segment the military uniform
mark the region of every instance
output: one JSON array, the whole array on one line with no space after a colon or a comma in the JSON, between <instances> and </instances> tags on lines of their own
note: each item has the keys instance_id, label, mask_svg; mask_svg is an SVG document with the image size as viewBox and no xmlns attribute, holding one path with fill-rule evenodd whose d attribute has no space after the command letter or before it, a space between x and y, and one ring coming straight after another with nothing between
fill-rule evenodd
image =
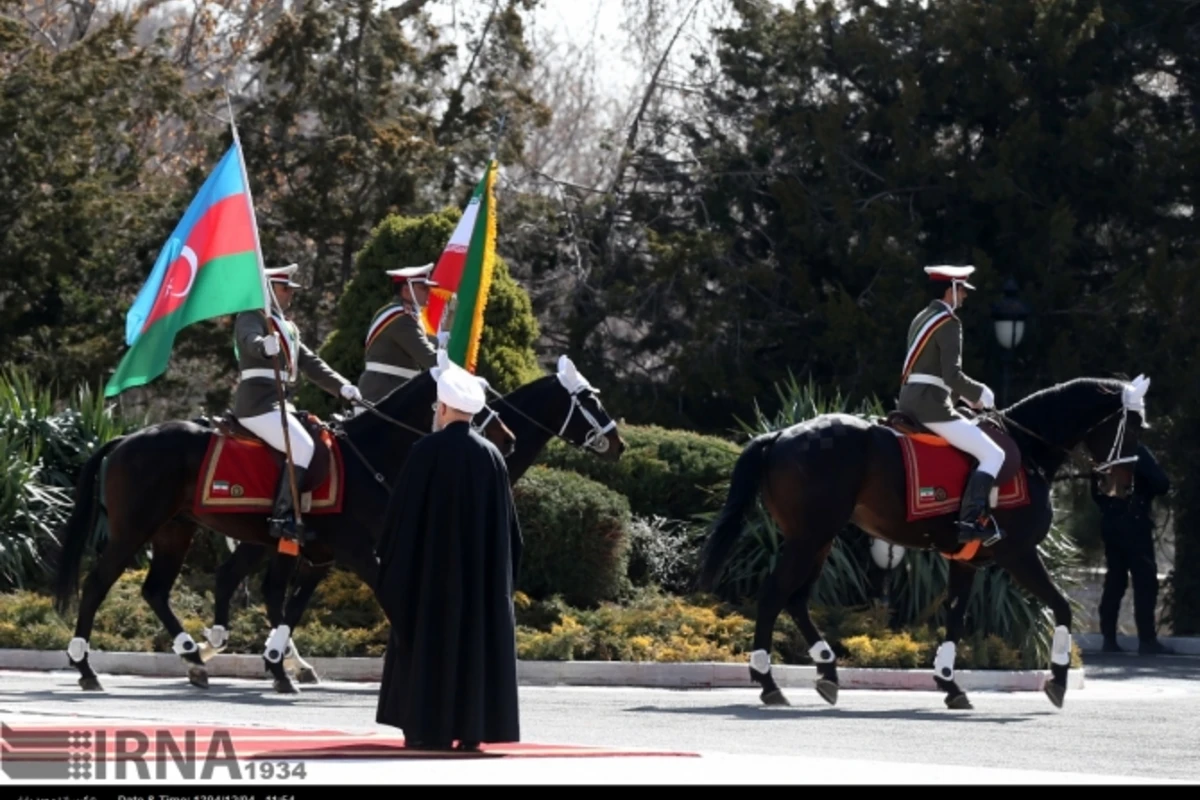
<instances>
[{"instance_id":1,"label":"military uniform","mask_svg":"<svg viewBox=\"0 0 1200 800\"><path fill-rule=\"evenodd\" d=\"M906 355L902 374L898 408L980 462L967 483L959 522L961 541L993 535L977 521L986 514L990 491L1005 459L1004 450L974 424L954 410L951 396L962 396L971 406L979 408L993 407L994 395L987 386L966 376L962 369L962 326L952 307L940 299L935 299L914 318L908 330ZM964 280L974 271L974 267L939 267L925 267L931 279L953 286L962 285L969 289L975 288Z\"/></svg>"},{"instance_id":2,"label":"military uniform","mask_svg":"<svg viewBox=\"0 0 1200 800\"><path fill-rule=\"evenodd\" d=\"M365 399L372 403L378 403L382 398L420 373L436 365L438 338L426 333L419 308L410 308L400 302L392 302L377 311L367 331L365 338L364 369L359 378L358 385ZM437 285L429 277L434 265L430 263L423 266L389 270L385 273L398 285L404 282Z\"/></svg>"},{"instance_id":3,"label":"military uniform","mask_svg":"<svg viewBox=\"0 0 1200 800\"><path fill-rule=\"evenodd\" d=\"M392 303L379 310L372 321L365 339L365 367L358 381L358 385L365 399L375 404L386 395L423 371L432 368L436 362L436 337L426 334L420 321L413 312L400 303Z\"/></svg>"},{"instance_id":4,"label":"military uniform","mask_svg":"<svg viewBox=\"0 0 1200 800\"><path fill-rule=\"evenodd\" d=\"M357 388L331 368L302 342L297 327L274 310L268 319L261 311L246 311L237 315L234 326L235 353L238 363L239 381L234 394L232 413L239 423L278 451L286 452L274 368L276 353L281 362L279 375L284 387L287 409L288 437L295 473L297 487L301 486L313 456L315 446L306 429L295 416L291 400L299 373L303 373L330 394L350 399L362 397ZM286 531L296 535L291 490L287 470L281 470L276 492L275 507L271 520L274 536ZM299 265L294 265L266 270L270 281L298 287L290 278Z\"/></svg>"}]
</instances>

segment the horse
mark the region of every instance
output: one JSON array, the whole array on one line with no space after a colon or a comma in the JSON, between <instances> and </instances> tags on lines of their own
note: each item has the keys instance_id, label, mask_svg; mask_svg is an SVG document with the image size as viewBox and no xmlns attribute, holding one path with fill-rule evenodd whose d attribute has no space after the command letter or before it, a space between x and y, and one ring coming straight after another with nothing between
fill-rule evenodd
<instances>
[{"instance_id":1,"label":"horse","mask_svg":"<svg viewBox=\"0 0 1200 800\"><path fill-rule=\"evenodd\" d=\"M99 558L84 582L74 633L67 650L69 664L80 672L79 684L86 692L103 688L88 660L89 639L98 607L138 552L150 541L153 557L141 593L173 638L173 651L192 668L203 667L198 646L170 609L169 595L198 526L236 540L272 547L285 545L270 533L268 517L283 456L231 419L198 419L161 422L107 442L86 460L76 486L74 508L57 540L55 606L63 617L77 591L79 568L86 545L102 511L107 516L109 537ZM387 495L379 489L396 479L410 444L432 430L436 385L427 372L388 394L368 413L328 427L312 415L301 414L316 447L306 482L296 490L313 501L303 523L316 539L297 548L313 561L340 559L373 589L378 568L368 530L384 513ZM511 449L515 436L496 415L482 425L485 435L505 453ZM219 466L239 478L233 482L213 480ZM278 680L288 680L281 667L268 658L267 666ZM259 485L259 497L248 496L242 483ZM273 640L267 642L267 654L282 648ZM357 458L342 455L347 447ZM318 501L321 490L329 495Z\"/></svg>"},{"instance_id":2,"label":"horse","mask_svg":"<svg viewBox=\"0 0 1200 800\"><path fill-rule=\"evenodd\" d=\"M771 638L777 616L786 607L804 637L817 672L816 691L827 703L836 704L838 692L837 657L809 616L809 597L839 531L850 522L873 538L911 549L940 551L949 561L946 634L934 658L934 680L950 709L971 709L970 701L954 680L954 659L976 570L994 563L1054 612L1055 623L1050 660L1052 676L1042 689L1058 709L1065 698L1070 657L1072 616L1069 603L1054 583L1037 550L1052 524L1051 482L1068 457L1082 443L1103 492L1126 496L1132 489L1134 453L1140 431L1146 428L1144 398L1150 380L1140 376L1129 383L1110 379L1078 378L1033 393L1005 409L980 412L974 419L1007 453L988 504L994 533L989 539L959 543L955 523L966 478L978 462L897 410L882 418L830 413L751 439L735 462L724 506L708 530L695 587L710 592L742 529L746 512L759 497L783 536L782 548L758 595L754 644L749 659L751 681L763 687L759 698L765 705L789 705L771 675Z\"/></svg>"},{"instance_id":3,"label":"horse","mask_svg":"<svg viewBox=\"0 0 1200 800\"><path fill-rule=\"evenodd\" d=\"M615 422L609 416L597 396L599 392L579 373L568 357L561 356L556 374L543 376L502 396L488 385L487 390L497 398L484 423L490 423L494 414L516 435L515 446L506 456L510 486L514 485L536 460L551 438L557 437L573 446L590 452L605 460L618 461L626 447ZM282 625L286 627L289 637L283 657L285 669L295 669L300 684L320 683L315 669L303 659L290 636L299 624L310 598L333 565L329 563L316 565L302 577L284 612L281 593L267 590L267 586L277 587L284 581L285 559L275 554L264 578L264 591L272 633ZM201 659L206 662L224 649L225 631L229 625L231 600L237 587L269 552L261 545L243 541L219 568L215 593L213 628L206 632L207 642L201 643ZM276 690L283 692L296 692L293 684L276 680ZM368 529L374 543L383 532L376 525ZM191 677L196 685L206 685L196 669Z\"/></svg>"}]
</instances>

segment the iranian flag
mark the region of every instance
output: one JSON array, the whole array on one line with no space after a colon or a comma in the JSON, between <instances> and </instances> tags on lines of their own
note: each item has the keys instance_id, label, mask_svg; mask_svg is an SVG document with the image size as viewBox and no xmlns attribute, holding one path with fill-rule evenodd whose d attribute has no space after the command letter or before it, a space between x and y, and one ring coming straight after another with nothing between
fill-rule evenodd
<instances>
[{"instance_id":1,"label":"iranian flag","mask_svg":"<svg viewBox=\"0 0 1200 800\"><path fill-rule=\"evenodd\" d=\"M268 287L262 263L255 217L240 144L235 135L234 144L207 178L159 254L151 273L126 316L126 344L130 347L106 387L105 396L114 396L129 388L144 385L165 372L178 331L195 322L248 310L260 309L270 314Z\"/></svg>"},{"instance_id":2,"label":"iranian flag","mask_svg":"<svg viewBox=\"0 0 1200 800\"><path fill-rule=\"evenodd\" d=\"M447 307L453 297L455 302L454 319L447 346L447 354L451 360L473 373L476 367L484 313L492 277L495 247L495 217L494 186L496 162L491 160L484 178L480 180L447 245L429 277L438 284L432 288L424 312L425 326L430 333L438 333L442 328Z\"/></svg>"}]
</instances>

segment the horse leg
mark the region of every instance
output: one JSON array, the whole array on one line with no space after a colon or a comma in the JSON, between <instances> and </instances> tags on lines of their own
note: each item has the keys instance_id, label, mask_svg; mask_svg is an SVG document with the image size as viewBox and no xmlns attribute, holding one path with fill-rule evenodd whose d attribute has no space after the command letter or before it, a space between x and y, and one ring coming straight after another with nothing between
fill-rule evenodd
<instances>
[{"instance_id":1,"label":"horse leg","mask_svg":"<svg viewBox=\"0 0 1200 800\"><path fill-rule=\"evenodd\" d=\"M302 579L300 584L287 603L283 623L293 633L300 623L302 617L318 585L327 575L330 569L329 564L317 567ZM295 670L297 681L302 684L319 684L320 680L314 668L301 657L293 640L289 637L288 644L284 657L285 669Z\"/></svg>"},{"instance_id":2,"label":"horse leg","mask_svg":"<svg viewBox=\"0 0 1200 800\"><path fill-rule=\"evenodd\" d=\"M95 691L103 689L89 662L89 640L94 624L95 615L112 587L130 563L136 553L144 544L145 539L123 541L110 535L109 545L103 552L83 583L74 635L67 646L68 662L80 672L79 684L84 690Z\"/></svg>"},{"instance_id":3,"label":"horse leg","mask_svg":"<svg viewBox=\"0 0 1200 800\"><path fill-rule=\"evenodd\" d=\"M266 668L273 678L274 687L278 693L291 694L299 693L284 668L283 658L291 637L291 628L283 623L286 592L291 571L298 561L296 556L285 557L277 555L270 560L263 584L263 591L267 609L268 619L272 627L267 640L263 656Z\"/></svg>"},{"instance_id":4,"label":"horse leg","mask_svg":"<svg viewBox=\"0 0 1200 800\"><path fill-rule=\"evenodd\" d=\"M167 629L173 640L172 650L189 664L189 681L198 687L208 688L207 674L203 667L198 645L184 629L170 607L170 591L181 570L194 535L194 527L183 520L172 519L159 528L152 539L152 557L150 567L142 588L142 596Z\"/></svg>"},{"instance_id":5,"label":"horse leg","mask_svg":"<svg viewBox=\"0 0 1200 800\"><path fill-rule=\"evenodd\" d=\"M812 567L805 563L815 554L811 545L804 545L796 539L786 539L782 548L779 560L761 588L757 606L754 648L750 655L750 679L762 686L761 699L766 705L790 705L771 675L770 650L776 620L779 614L797 592L804 592L797 607L799 616L797 621L806 640L814 645L810 649L822 678L818 682L818 691L827 701L834 702L836 698L836 674L832 649L825 644L808 614L807 605L807 589L813 582L823 559ZM834 685L833 700L828 696L827 680L832 680Z\"/></svg>"},{"instance_id":6,"label":"horse leg","mask_svg":"<svg viewBox=\"0 0 1200 800\"><path fill-rule=\"evenodd\" d=\"M1056 625L1052 641L1051 664L1052 677L1044 686L1045 693L1057 708L1062 708L1066 693L1071 651L1071 633L1072 615L1069 603L1064 595L1059 591L1036 550L1030 549L1001 564L1016 582L1052 609Z\"/></svg>"},{"instance_id":7,"label":"horse leg","mask_svg":"<svg viewBox=\"0 0 1200 800\"><path fill-rule=\"evenodd\" d=\"M823 639L823 635L816 626L811 617L809 606L811 591L819 576L828 555L833 545L831 540L816 555L816 560L807 578L792 594L787 603L787 609L807 642L811 644L809 654L815 664L818 675L815 687L819 695L831 705L836 705L839 689L835 655L832 649Z\"/></svg>"},{"instance_id":8,"label":"horse leg","mask_svg":"<svg viewBox=\"0 0 1200 800\"><path fill-rule=\"evenodd\" d=\"M223 650L227 642L232 598L238 587L261 561L267 551L265 546L249 543L240 543L230 556L219 567L216 574L214 604L214 625L205 631L206 642L201 643L200 648L201 659L206 662Z\"/></svg>"},{"instance_id":9,"label":"horse leg","mask_svg":"<svg viewBox=\"0 0 1200 800\"><path fill-rule=\"evenodd\" d=\"M957 644L962 635L967 604L976 573L975 568L964 562L951 560L949 566L948 589L946 603L947 616L946 639L938 648L934 661L934 679L937 686L948 694L944 701L949 709L963 710L973 708L967 696L954 680L954 666Z\"/></svg>"}]
</instances>

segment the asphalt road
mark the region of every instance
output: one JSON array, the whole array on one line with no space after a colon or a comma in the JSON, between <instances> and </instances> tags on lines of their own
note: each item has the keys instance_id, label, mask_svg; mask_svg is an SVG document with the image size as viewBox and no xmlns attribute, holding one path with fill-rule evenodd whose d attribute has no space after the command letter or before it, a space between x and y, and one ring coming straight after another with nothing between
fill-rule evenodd
<instances>
[{"instance_id":1,"label":"asphalt road","mask_svg":"<svg viewBox=\"0 0 1200 800\"><path fill-rule=\"evenodd\" d=\"M759 703L756 689L674 690L620 688L520 687L523 741L694 752L704 758L624 758L616 769L612 759L567 759L552 768L547 759L406 763L403 779L391 767L386 778L371 764L321 766L327 780L351 782L620 782L833 783L1090 781L1171 778L1200 784L1200 657L1088 656L1084 689L1069 691L1064 708L1058 711L1041 692L972 692L973 711L949 711L935 692L843 690L837 706L829 707L812 689L785 689L792 706L767 708ZM77 687L73 673L0 672L0 717L11 725L70 716L128 720L334 728L397 736L400 732L374 724L377 684L334 683L303 687L300 696L277 696L266 682L214 678L208 690L195 689L181 680L102 675L104 693L85 693Z\"/></svg>"}]
</instances>

